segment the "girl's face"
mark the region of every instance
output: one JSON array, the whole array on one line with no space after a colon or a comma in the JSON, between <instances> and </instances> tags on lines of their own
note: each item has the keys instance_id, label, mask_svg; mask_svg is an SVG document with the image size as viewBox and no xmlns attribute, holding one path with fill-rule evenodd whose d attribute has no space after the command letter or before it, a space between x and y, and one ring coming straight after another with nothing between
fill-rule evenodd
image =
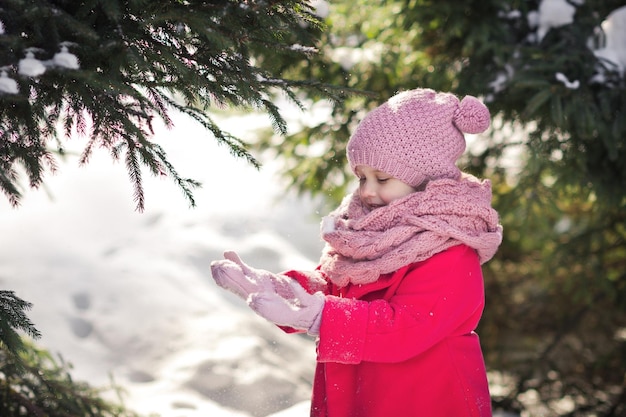
<instances>
[{"instance_id":1,"label":"girl's face","mask_svg":"<svg viewBox=\"0 0 626 417\"><path fill-rule=\"evenodd\" d=\"M386 173L366 165L358 165L354 168L360 182L359 189L359 195L362 203L372 210L386 205L397 199L404 197L416 191L416 189Z\"/></svg>"}]
</instances>

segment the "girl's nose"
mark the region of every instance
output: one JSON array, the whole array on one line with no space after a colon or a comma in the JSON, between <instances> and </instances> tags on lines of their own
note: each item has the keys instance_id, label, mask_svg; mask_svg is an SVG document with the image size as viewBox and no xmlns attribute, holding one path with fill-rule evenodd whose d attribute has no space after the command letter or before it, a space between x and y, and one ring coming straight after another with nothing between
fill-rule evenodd
<instances>
[{"instance_id":1,"label":"girl's nose","mask_svg":"<svg viewBox=\"0 0 626 417\"><path fill-rule=\"evenodd\" d=\"M375 186L368 182L366 182L361 185L361 196L364 197L370 197L375 196Z\"/></svg>"}]
</instances>

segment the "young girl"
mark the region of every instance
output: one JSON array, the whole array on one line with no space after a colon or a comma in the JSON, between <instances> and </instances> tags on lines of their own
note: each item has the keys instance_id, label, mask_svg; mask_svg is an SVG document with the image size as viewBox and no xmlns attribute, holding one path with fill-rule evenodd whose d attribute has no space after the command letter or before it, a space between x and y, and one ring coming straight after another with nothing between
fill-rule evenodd
<instances>
[{"instance_id":1,"label":"young girl","mask_svg":"<svg viewBox=\"0 0 626 417\"><path fill-rule=\"evenodd\" d=\"M224 260L212 262L213 279L221 286L239 295L256 313L289 331L305 331L318 337L316 370L313 389L311 417L436 417L491 416L491 405L484 363L478 337L475 331L484 308L484 292L481 264L492 258L503 237L497 214L492 208L490 183L462 173L455 164L465 149L464 133L481 133L489 126L490 116L486 107L474 97L466 96L461 102L454 95L426 89L417 89L398 94L368 114L356 129L347 146L348 162L360 181L359 188L322 222L322 237L327 242L318 269L310 272L294 271L278 274L249 267L233 252L226 252Z\"/></svg>"}]
</instances>

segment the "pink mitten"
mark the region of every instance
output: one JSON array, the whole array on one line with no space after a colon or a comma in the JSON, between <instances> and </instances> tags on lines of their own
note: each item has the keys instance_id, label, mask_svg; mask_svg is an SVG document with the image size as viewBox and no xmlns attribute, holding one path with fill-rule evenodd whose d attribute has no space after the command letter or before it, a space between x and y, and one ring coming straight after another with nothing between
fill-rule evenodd
<instances>
[{"instance_id":1,"label":"pink mitten","mask_svg":"<svg viewBox=\"0 0 626 417\"><path fill-rule=\"evenodd\" d=\"M317 292L313 294L309 294L304 288L297 283L293 283L292 288L294 292L294 297L288 298L282 297L269 289L268 290L250 294L247 301L249 306L260 316L278 325L305 330L311 335L319 335L322 312L326 298L322 292Z\"/></svg>"},{"instance_id":2,"label":"pink mitten","mask_svg":"<svg viewBox=\"0 0 626 417\"><path fill-rule=\"evenodd\" d=\"M251 293L259 292L263 289L271 288L282 297L289 298L293 298L294 294L291 283L292 279L283 275L274 274L268 271L252 268L243 262L235 252L228 251L223 254L226 259L212 262L211 267L212 276L218 285L223 288L232 292L241 298L246 300ZM264 284L269 283L269 287Z\"/></svg>"}]
</instances>

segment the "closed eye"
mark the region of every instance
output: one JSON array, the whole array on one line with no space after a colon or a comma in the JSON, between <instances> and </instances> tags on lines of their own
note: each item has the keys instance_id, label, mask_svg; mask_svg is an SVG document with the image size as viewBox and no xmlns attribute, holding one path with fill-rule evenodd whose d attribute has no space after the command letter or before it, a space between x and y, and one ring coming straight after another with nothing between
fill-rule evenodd
<instances>
[{"instance_id":1,"label":"closed eye","mask_svg":"<svg viewBox=\"0 0 626 417\"><path fill-rule=\"evenodd\" d=\"M389 179L390 178L377 178L377 181L382 184L386 183Z\"/></svg>"}]
</instances>

